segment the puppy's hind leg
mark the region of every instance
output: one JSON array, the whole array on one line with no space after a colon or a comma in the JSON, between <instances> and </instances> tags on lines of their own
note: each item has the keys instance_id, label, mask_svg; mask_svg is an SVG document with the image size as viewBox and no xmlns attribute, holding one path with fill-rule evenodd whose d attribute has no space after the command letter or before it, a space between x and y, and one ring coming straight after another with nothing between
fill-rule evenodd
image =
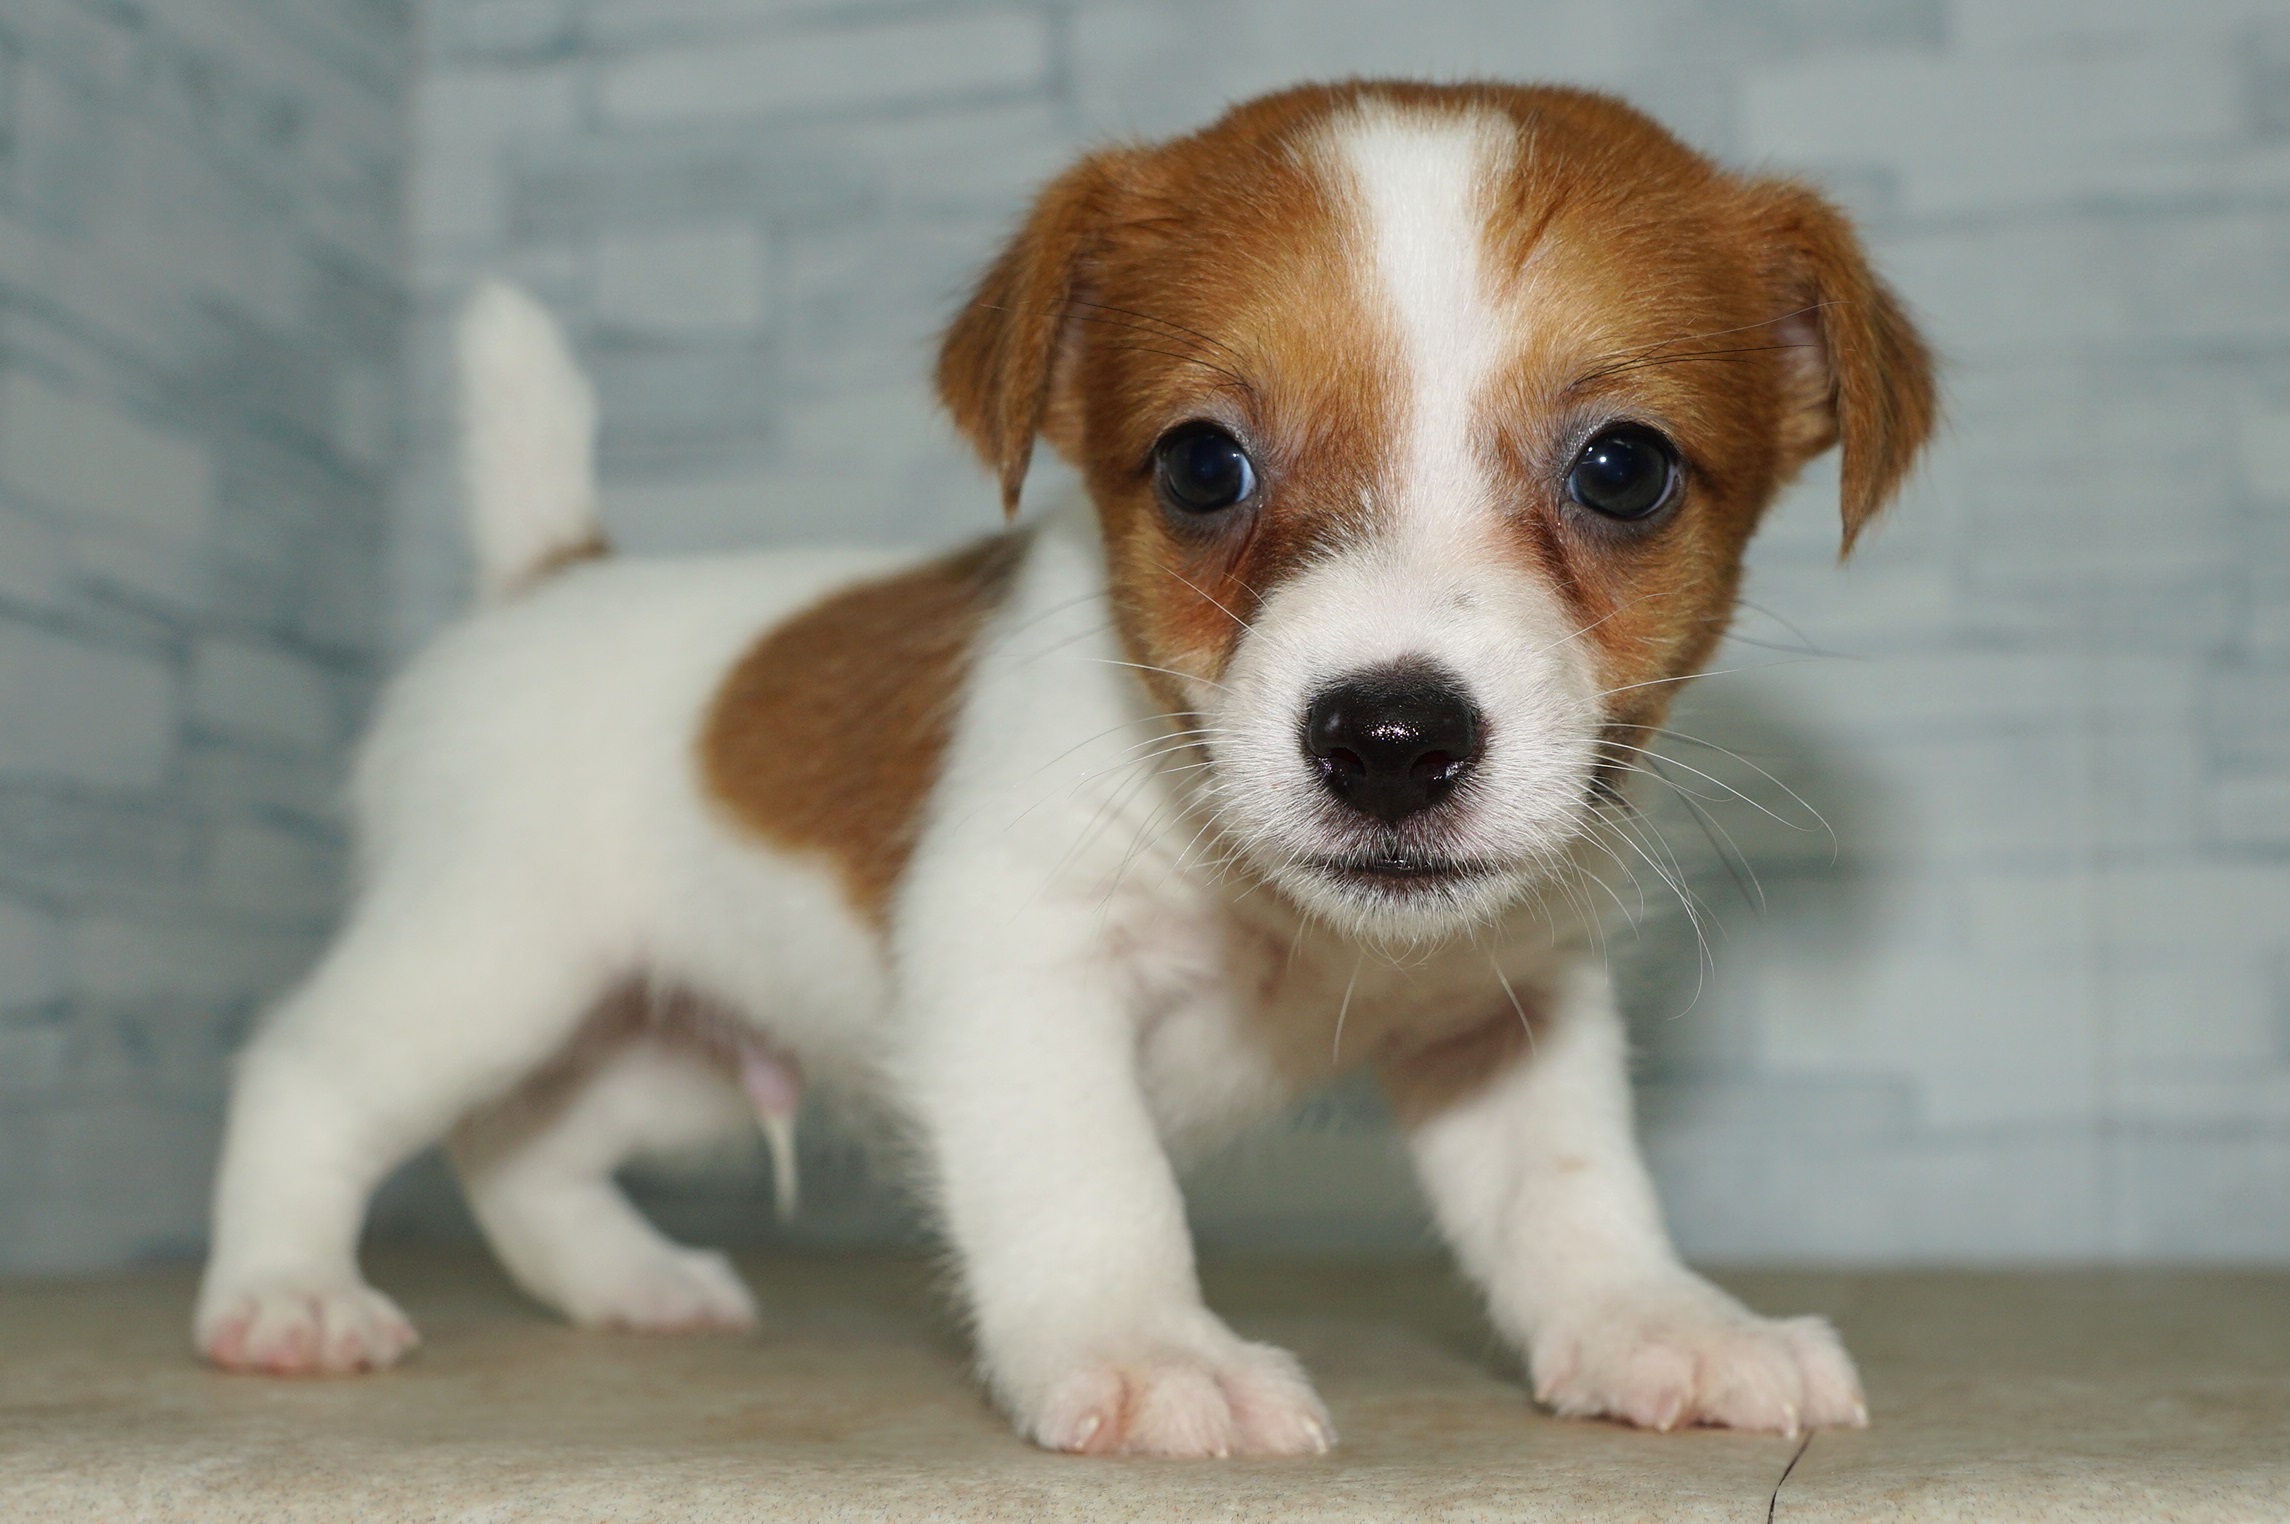
<instances>
[{"instance_id":1,"label":"puppy's hind leg","mask_svg":"<svg viewBox=\"0 0 2290 1524\"><path fill-rule=\"evenodd\" d=\"M635 1156L694 1150L754 1130L753 1113L721 1067L696 1053L640 1036L602 1053L576 1051L531 1084L456 1128L450 1149L475 1213L496 1253L524 1290L577 1323L646 1333L751 1327L757 1317L752 1297L724 1255L675 1243L642 1216L614 1181L613 1170Z\"/></svg>"},{"instance_id":2,"label":"puppy's hind leg","mask_svg":"<svg viewBox=\"0 0 2290 1524\"><path fill-rule=\"evenodd\" d=\"M482 1100L502 1093L560 1048L614 973L590 937L544 898L503 883L379 884L314 973L280 1007L239 1061L217 1181L212 1246L194 1320L198 1348L223 1366L283 1374L355 1371L389 1366L416 1340L405 1315L361 1279L355 1249L368 1197L384 1175Z\"/></svg>"}]
</instances>

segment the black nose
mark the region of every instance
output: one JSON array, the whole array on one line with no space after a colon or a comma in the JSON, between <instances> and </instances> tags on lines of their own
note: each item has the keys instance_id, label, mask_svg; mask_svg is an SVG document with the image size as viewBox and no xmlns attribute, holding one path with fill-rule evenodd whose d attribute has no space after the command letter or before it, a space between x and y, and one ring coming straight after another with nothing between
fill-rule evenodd
<instances>
[{"instance_id":1,"label":"black nose","mask_svg":"<svg viewBox=\"0 0 2290 1524\"><path fill-rule=\"evenodd\" d=\"M1477 762L1481 744L1482 718L1460 681L1440 668L1420 663L1406 663L1354 676L1321 693L1309 707L1305 723L1305 745L1329 791L1351 807L1391 825L1443 801Z\"/></svg>"}]
</instances>

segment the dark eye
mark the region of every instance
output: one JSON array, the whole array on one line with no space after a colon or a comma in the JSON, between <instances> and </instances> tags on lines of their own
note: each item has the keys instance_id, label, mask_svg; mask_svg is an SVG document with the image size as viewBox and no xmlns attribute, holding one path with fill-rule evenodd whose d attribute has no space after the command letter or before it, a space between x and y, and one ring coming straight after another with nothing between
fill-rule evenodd
<instances>
[{"instance_id":1,"label":"dark eye","mask_svg":"<svg viewBox=\"0 0 2290 1524\"><path fill-rule=\"evenodd\" d=\"M1162 496L1172 507L1193 514L1212 514L1239 504L1255 492L1257 479L1253 464L1241 445L1221 429L1209 424L1189 424L1171 432L1156 447L1156 476Z\"/></svg>"},{"instance_id":2,"label":"dark eye","mask_svg":"<svg viewBox=\"0 0 2290 1524\"><path fill-rule=\"evenodd\" d=\"M1675 448L1658 432L1643 425L1623 424L1607 428L1589 441L1578 454L1567 482L1568 492L1575 502L1605 516L1620 520L1639 520L1650 516L1671 498L1680 470Z\"/></svg>"}]
</instances>

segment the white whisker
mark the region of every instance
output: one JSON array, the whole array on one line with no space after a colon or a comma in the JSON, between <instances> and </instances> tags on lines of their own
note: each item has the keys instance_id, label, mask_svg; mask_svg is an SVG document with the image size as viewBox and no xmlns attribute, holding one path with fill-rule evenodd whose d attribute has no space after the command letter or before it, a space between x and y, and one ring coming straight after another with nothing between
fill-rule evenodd
<instances>
[{"instance_id":1,"label":"white whisker","mask_svg":"<svg viewBox=\"0 0 2290 1524\"><path fill-rule=\"evenodd\" d=\"M1331 1063L1333 1068L1340 1068L1341 1039L1360 971L1367 954L1367 945L1363 944L1358 953L1341 1002L1331 1050Z\"/></svg>"}]
</instances>

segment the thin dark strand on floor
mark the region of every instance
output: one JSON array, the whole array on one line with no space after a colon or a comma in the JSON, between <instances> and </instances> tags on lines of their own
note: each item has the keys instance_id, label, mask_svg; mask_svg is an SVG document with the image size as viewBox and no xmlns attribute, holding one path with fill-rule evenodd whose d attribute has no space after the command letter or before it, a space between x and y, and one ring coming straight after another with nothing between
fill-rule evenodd
<instances>
[{"instance_id":1,"label":"thin dark strand on floor","mask_svg":"<svg viewBox=\"0 0 2290 1524\"><path fill-rule=\"evenodd\" d=\"M1808 1429L1774 1486L1769 1502L1768 1513L1766 1524L1774 1524L1779 1494L1795 1467L1809 1448L1817 1430Z\"/></svg>"}]
</instances>

